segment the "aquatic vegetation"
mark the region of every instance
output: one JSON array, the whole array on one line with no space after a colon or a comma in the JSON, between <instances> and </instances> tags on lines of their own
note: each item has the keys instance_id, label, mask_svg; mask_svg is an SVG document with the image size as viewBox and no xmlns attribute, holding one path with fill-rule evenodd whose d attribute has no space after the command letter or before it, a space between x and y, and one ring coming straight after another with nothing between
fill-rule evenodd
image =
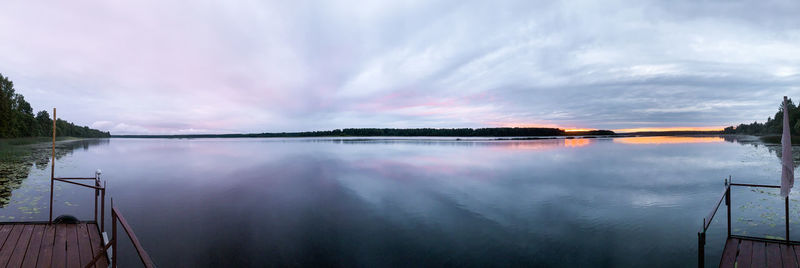
<instances>
[{"instance_id":1,"label":"aquatic vegetation","mask_svg":"<svg viewBox=\"0 0 800 268\"><path fill-rule=\"evenodd\" d=\"M51 156L51 144L46 142L46 139L30 138L28 139L22 139L4 140L0 141L0 175L0 208L7 206L11 199L12 192L20 188L24 180L29 177L31 170L34 166L40 170L44 170L49 164ZM90 144L100 143L109 141L102 139L93 139L83 140L67 137L62 137L56 144L56 158L59 159L64 156L71 154L74 149L86 147ZM36 192L49 192L49 187L40 187ZM38 197L30 202L38 202L41 197ZM32 143L35 141L39 143ZM18 200L17 203L22 202Z\"/></svg>"}]
</instances>

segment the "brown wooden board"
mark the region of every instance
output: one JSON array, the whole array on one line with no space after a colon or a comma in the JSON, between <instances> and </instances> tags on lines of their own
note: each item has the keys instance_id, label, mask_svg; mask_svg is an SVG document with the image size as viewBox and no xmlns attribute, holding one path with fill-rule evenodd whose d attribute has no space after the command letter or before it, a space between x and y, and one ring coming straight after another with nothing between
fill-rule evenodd
<instances>
[{"instance_id":1,"label":"brown wooden board","mask_svg":"<svg viewBox=\"0 0 800 268\"><path fill-rule=\"evenodd\" d=\"M81 223L77 225L78 246L80 255L80 263L83 267L90 262L93 256L91 246L91 241L87 229L86 223Z\"/></svg>"},{"instance_id":2,"label":"brown wooden board","mask_svg":"<svg viewBox=\"0 0 800 268\"><path fill-rule=\"evenodd\" d=\"M795 253L796 261L797 259L800 264L800 245L795 245L792 247Z\"/></svg>"},{"instance_id":3,"label":"brown wooden board","mask_svg":"<svg viewBox=\"0 0 800 268\"><path fill-rule=\"evenodd\" d=\"M766 259L767 263L766 267L773 268L781 268L782 266L782 262L780 254L780 246L776 243L766 243Z\"/></svg>"},{"instance_id":4,"label":"brown wooden board","mask_svg":"<svg viewBox=\"0 0 800 268\"><path fill-rule=\"evenodd\" d=\"M753 248L753 241L749 240L741 240L739 248L739 254L738 252L736 267L739 268L750 268L751 264Z\"/></svg>"},{"instance_id":5,"label":"brown wooden board","mask_svg":"<svg viewBox=\"0 0 800 268\"><path fill-rule=\"evenodd\" d=\"M42 239L42 243L40 248L39 255L37 258L36 267L51 267L53 262L53 251L55 243L55 239L56 227L54 224L45 226L43 235Z\"/></svg>"},{"instance_id":6,"label":"brown wooden board","mask_svg":"<svg viewBox=\"0 0 800 268\"><path fill-rule=\"evenodd\" d=\"M0 250L0 267L5 267L10 259L13 252L14 248L22 233L24 225L20 224L14 224L14 225L5 242L3 246Z\"/></svg>"},{"instance_id":7,"label":"brown wooden board","mask_svg":"<svg viewBox=\"0 0 800 268\"><path fill-rule=\"evenodd\" d=\"M16 244L8 262L6 267L20 267L24 259L31 237L33 231L34 225L30 224L24 224L22 232Z\"/></svg>"},{"instance_id":8,"label":"brown wooden board","mask_svg":"<svg viewBox=\"0 0 800 268\"><path fill-rule=\"evenodd\" d=\"M101 252L103 244L104 243L102 239L100 234L99 229L96 224L88 224L87 226L88 232L91 241L92 255L93 258L96 255ZM108 267L108 262L106 257L102 257L95 263L95 267Z\"/></svg>"},{"instance_id":9,"label":"brown wooden board","mask_svg":"<svg viewBox=\"0 0 800 268\"><path fill-rule=\"evenodd\" d=\"M725 268L729 267L733 268L735 263L737 250L738 250L739 242L741 240L734 238L728 238L728 239L725 245L719 267L723 267Z\"/></svg>"},{"instance_id":10,"label":"brown wooden board","mask_svg":"<svg viewBox=\"0 0 800 268\"><path fill-rule=\"evenodd\" d=\"M795 253L791 245L785 244L781 244L780 246L782 263L784 268L797 268L797 259L796 261Z\"/></svg>"},{"instance_id":11,"label":"brown wooden board","mask_svg":"<svg viewBox=\"0 0 800 268\"><path fill-rule=\"evenodd\" d=\"M67 226L64 224L56 224L55 233L55 237L54 244L52 248L52 267L59 268L67 266Z\"/></svg>"},{"instance_id":12,"label":"brown wooden board","mask_svg":"<svg viewBox=\"0 0 800 268\"><path fill-rule=\"evenodd\" d=\"M12 224L2 224L4 225L0 225L0 247L1 249L10 232L14 225Z\"/></svg>"},{"instance_id":13,"label":"brown wooden board","mask_svg":"<svg viewBox=\"0 0 800 268\"><path fill-rule=\"evenodd\" d=\"M78 239L77 232L77 224L66 224L66 238L67 244L66 242L67 267L80 267L80 259Z\"/></svg>"},{"instance_id":14,"label":"brown wooden board","mask_svg":"<svg viewBox=\"0 0 800 268\"><path fill-rule=\"evenodd\" d=\"M43 239L45 229L46 225L38 224L34 226L29 244L28 244L26 252L25 257L20 267L36 267L37 258L38 258Z\"/></svg>"},{"instance_id":15,"label":"brown wooden board","mask_svg":"<svg viewBox=\"0 0 800 268\"><path fill-rule=\"evenodd\" d=\"M766 265L766 246L764 242L757 242L753 241L753 247L751 265L753 267L765 267Z\"/></svg>"}]
</instances>

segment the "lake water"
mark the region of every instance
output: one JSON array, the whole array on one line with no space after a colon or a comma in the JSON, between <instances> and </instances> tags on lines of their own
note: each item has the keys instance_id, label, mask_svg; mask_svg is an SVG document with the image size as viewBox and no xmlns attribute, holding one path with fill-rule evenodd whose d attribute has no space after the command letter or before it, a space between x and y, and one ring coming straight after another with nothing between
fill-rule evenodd
<instances>
[{"instance_id":1,"label":"lake water","mask_svg":"<svg viewBox=\"0 0 800 268\"><path fill-rule=\"evenodd\" d=\"M774 148L751 142L739 142L718 137L642 137L634 138L566 139L514 141L435 139L259 139L115 139L87 142L56 161L56 176L90 176L99 168L114 200L155 262L162 267L345 266L530 266L585 267L691 267L697 264L697 235L703 220L723 192L723 179L731 175L736 182L779 184L780 164ZM734 231L743 235L783 236L782 200L771 191L754 192L749 189L734 190ZM48 220L49 164L39 163L0 211L0 221ZM92 190L57 182L55 214L72 214L84 219L92 218ZM726 211L723 204L708 234L707 265L716 267L724 240ZM126 266L138 266L138 259L125 237L119 260ZM800 224L800 214L793 196L791 221Z\"/></svg>"}]
</instances>

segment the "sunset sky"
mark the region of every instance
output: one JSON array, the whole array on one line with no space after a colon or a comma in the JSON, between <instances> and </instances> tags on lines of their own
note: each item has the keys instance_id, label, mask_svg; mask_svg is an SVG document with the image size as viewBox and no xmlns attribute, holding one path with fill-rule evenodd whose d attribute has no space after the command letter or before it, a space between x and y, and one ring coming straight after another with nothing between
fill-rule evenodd
<instances>
[{"instance_id":1,"label":"sunset sky","mask_svg":"<svg viewBox=\"0 0 800 268\"><path fill-rule=\"evenodd\" d=\"M664 127L699 127L713 129L744 122L763 121L776 112L784 94L800 100L800 1L435 1L71 1L4 0L0 4L0 72L14 81L16 89L38 110L58 108L58 117L117 134L168 134L299 131L357 127L468 127L535 126L600 129L648 129Z\"/></svg>"}]
</instances>

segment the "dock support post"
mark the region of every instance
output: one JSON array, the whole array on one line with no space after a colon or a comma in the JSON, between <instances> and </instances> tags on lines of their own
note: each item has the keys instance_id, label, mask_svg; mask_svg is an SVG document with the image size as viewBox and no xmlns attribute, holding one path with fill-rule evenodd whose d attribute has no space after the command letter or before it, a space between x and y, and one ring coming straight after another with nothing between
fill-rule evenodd
<instances>
[{"instance_id":1,"label":"dock support post","mask_svg":"<svg viewBox=\"0 0 800 268\"><path fill-rule=\"evenodd\" d=\"M790 240L789 225L789 196L785 197L785 224L786 234L786 238L787 244Z\"/></svg>"},{"instance_id":2,"label":"dock support post","mask_svg":"<svg viewBox=\"0 0 800 268\"><path fill-rule=\"evenodd\" d=\"M104 180L103 185L103 187L101 191L101 218L100 220L101 232L104 232L104 222L105 202L105 197L106 187L106 183Z\"/></svg>"},{"instance_id":3,"label":"dock support post","mask_svg":"<svg viewBox=\"0 0 800 268\"><path fill-rule=\"evenodd\" d=\"M94 204L94 219L95 223L97 223L98 217L98 206L99 190L97 189L95 189ZM99 180L99 176L100 175L96 174L95 181L95 185L96 187L100 187Z\"/></svg>"},{"instance_id":4,"label":"dock support post","mask_svg":"<svg viewBox=\"0 0 800 268\"><path fill-rule=\"evenodd\" d=\"M698 266L699 268L703 268L704 266L704 254L705 236L705 232L698 232Z\"/></svg>"},{"instance_id":5,"label":"dock support post","mask_svg":"<svg viewBox=\"0 0 800 268\"><path fill-rule=\"evenodd\" d=\"M117 250L118 252L117 243L117 216L114 210L113 201L113 197L111 201L112 219L112 245L111 247L113 248L112 255L112 266L110 267L116 268L117 266Z\"/></svg>"}]
</instances>

